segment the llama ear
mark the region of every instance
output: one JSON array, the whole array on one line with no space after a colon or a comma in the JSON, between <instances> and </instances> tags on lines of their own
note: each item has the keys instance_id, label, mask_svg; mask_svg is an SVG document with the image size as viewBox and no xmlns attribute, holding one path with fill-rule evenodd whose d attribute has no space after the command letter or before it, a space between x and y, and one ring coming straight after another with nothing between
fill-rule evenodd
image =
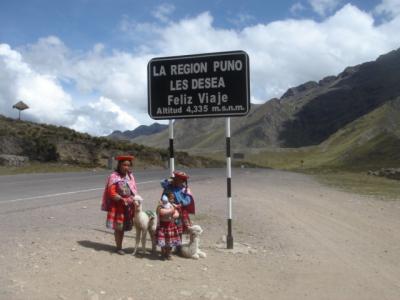
<instances>
[{"instance_id":1,"label":"llama ear","mask_svg":"<svg viewBox=\"0 0 400 300\"><path fill-rule=\"evenodd\" d=\"M137 193L134 197L134 200L141 202L143 201L143 198L138 194Z\"/></svg>"}]
</instances>

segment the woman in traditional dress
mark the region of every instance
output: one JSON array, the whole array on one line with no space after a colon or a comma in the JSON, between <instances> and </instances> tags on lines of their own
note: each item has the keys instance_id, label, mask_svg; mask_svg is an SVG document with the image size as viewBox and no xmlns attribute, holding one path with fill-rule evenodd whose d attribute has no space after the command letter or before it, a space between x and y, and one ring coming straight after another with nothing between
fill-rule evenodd
<instances>
[{"instance_id":1,"label":"woman in traditional dress","mask_svg":"<svg viewBox=\"0 0 400 300\"><path fill-rule=\"evenodd\" d=\"M135 179L131 171L133 163L134 157L129 155L122 155L115 158L118 162L116 170L108 176L105 188L103 195L102 208L103 211L107 211L106 227L114 230L115 241L116 245L116 252L121 255L125 253L122 249L122 243L124 236L124 232L132 230L134 211L134 205L133 198L137 193L137 189Z\"/></svg>"},{"instance_id":2,"label":"woman in traditional dress","mask_svg":"<svg viewBox=\"0 0 400 300\"><path fill-rule=\"evenodd\" d=\"M175 223L177 226L181 241L182 239L182 234L187 232L188 228L192 225L189 214L195 214L195 204L193 196L188 186L188 182L189 176L187 173L180 171L174 171L172 177L161 182L161 186L164 188L163 194L167 194L168 192L172 192L174 196L174 205L178 210L179 214L179 218L176 219ZM179 247L177 247L179 253Z\"/></svg>"}]
</instances>

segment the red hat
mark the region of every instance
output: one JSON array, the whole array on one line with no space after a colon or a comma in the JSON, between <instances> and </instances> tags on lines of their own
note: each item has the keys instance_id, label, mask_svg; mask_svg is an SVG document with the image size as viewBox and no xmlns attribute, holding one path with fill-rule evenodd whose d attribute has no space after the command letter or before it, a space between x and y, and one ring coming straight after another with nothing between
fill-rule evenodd
<instances>
[{"instance_id":1,"label":"red hat","mask_svg":"<svg viewBox=\"0 0 400 300\"><path fill-rule=\"evenodd\" d=\"M114 158L118 161L132 161L136 158L134 156L130 155L121 155L117 156Z\"/></svg>"},{"instance_id":2,"label":"red hat","mask_svg":"<svg viewBox=\"0 0 400 300\"><path fill-rule=\"evenodd\" d=\"M189 176L189 175L182 171L175 171L173 172L174 178L178 178L184 180L184 181L188 180Z\"/></svg>"}]
</instances>

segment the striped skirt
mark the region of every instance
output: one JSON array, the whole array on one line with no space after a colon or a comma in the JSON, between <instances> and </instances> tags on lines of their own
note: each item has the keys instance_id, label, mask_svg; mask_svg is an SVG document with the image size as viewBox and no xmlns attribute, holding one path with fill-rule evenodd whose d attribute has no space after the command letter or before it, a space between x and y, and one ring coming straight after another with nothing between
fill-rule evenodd
<instances>
[{"instance_id":1,"label":"striped skirt","mask_svg":"<svg viewBox=\"0 0 400 300\"><path fill-rule=\"evenodd\" d=\"M177 226L179 234L187 233L188 229L188 227L192 226L188 211L185 209L180 209L179 212L179 216L180 216L175 222Z\"/></svg>"},{"instance_id":2,"label":"striped skirt","mask_svg":"<svg viewBox=\"0 0 400 300\"><path fill-rule=\"evenodd\" d=\"M106 223L106 227L110 229L128 231L132 230L133 225L134 209L133 204L125 205L123 201L110 201L109 209L107 215Z\"/></svg>"},{"instance_id":3,"label":"striped skirt","mask_svg":"<svg viewBox=\"0 0 400 300\"><path fill-rule=\"evenodd\" d=\"M176 225L173 221L170 221L166 222L160 222L156 230L156 237L157 245L161 247L171 247L180 246L181 244L181 240L179 234L178 229Z\"/></svg>"}]
</instances>

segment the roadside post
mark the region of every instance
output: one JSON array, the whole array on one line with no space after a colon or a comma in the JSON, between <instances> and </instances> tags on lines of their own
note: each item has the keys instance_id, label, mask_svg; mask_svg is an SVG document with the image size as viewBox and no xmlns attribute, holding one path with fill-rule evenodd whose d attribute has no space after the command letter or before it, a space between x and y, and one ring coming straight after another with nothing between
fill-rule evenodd
<instances>
[{"instance_id":1,"label":"roadside post","mask_svg":"<svg viewBox=\"0 0 400 300\"><path fill-rule=\"evenodd\" d=\"M148 113L151 118L157 120L169 120L169 137L170 171L173 172L175 168L174 155L174 142L173 119L209 117L226 117L226 153L227 175L227 223L228 227L227 240L227 249L233 249L232 221L232 196L231 191L232 185L230 129L230 117L247 115L250 109L250 93L249 58L246 52L242 51L223 52L154 58L150 60L147 67L148 83Z\"/></svg>"},{"instance_id":2,"label":"roadside post","mask_svg":"<svg viewBox=\"0 0 400 300\"><path fill-rule=\"evenodd\" d=\"M226 155L227 177L227 196L228 200L227 207L228 214L227 221L228 230L227 237L227 248L229 249L233 249L232 223L232 206L231 185L231 156L230 151L231 153L230 140L230 117L226 117Z\"/></svg>"},{"instance_id":3,"label":"roadside post","mask_svg":"<svg viewBox=\"0 0 400 300\"><path fill-rule=\"evenodd\" d=\"M173 120L169 120L169 151L170 157L169 161L170 171L171 175L172 175L175 169L174 162L174 143Z\"/></svg>"}]
</instances>

